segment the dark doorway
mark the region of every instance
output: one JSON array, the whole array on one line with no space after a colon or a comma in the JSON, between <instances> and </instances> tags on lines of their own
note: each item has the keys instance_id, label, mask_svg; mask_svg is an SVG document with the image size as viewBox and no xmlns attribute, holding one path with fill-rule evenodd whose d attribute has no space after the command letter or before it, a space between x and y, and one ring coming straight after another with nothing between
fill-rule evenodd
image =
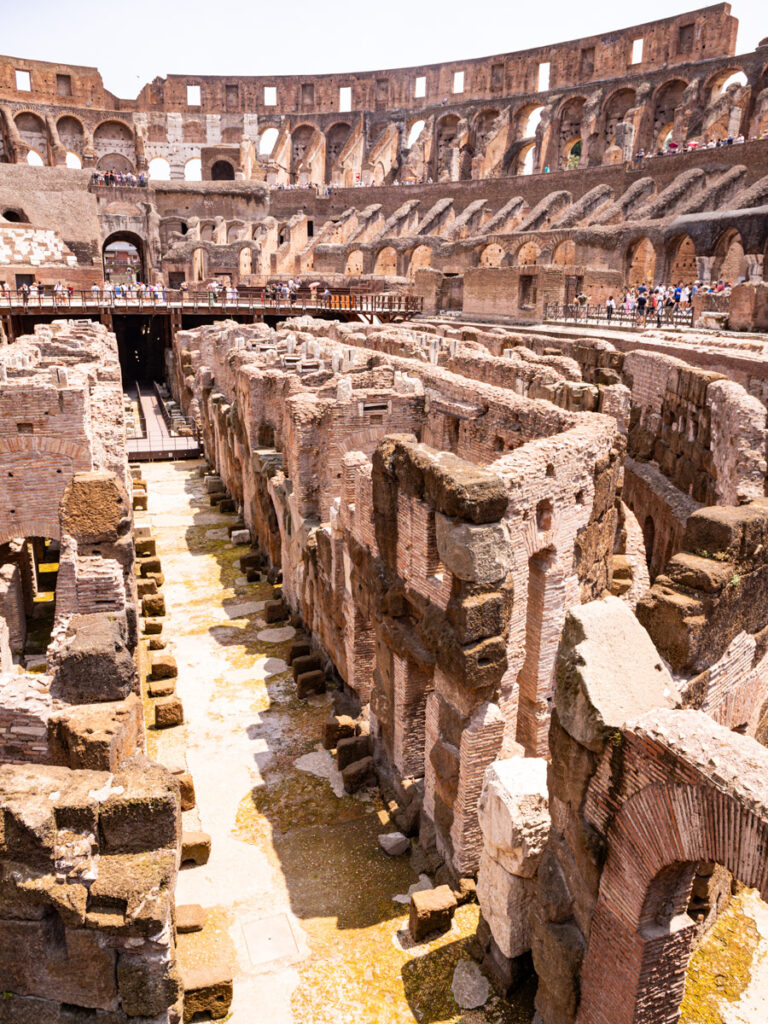
<instances>
[{"instance_id":1,"label":"dark doorway","mask_svg":"<svg viewBox=\"0 0 768 1024\"><path fill-rule=\"evenodd\" d=\"M113 317L113 328L118 344L118 350L124 389L137 382L141 384L150 384L154 381L160 382L165 379L165 363L164 352L166 337L166 326L164 316L117 316Z\"/></svg>"},{"instance_id":2,"label":"dark doorway","mask_svg":"<svg viewBox=\"0 0 768 1024\"><path fill-rule=\"evenodd\" d=\"M218 181L234 180L235 176L234 166L226 160L219 160L214 163L211 168L211 180Z\"/></svg>"}]
</instances>

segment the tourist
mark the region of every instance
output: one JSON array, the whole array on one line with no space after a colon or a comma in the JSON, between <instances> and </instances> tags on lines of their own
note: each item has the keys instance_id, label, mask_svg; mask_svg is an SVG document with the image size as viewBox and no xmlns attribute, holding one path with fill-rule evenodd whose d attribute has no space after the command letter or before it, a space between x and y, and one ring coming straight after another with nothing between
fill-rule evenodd
<instances>
[{"instance_id":1,"label":"tourist","mask_svg":"<svg viewBox=\"0 0 768 1024\"><path fill-rule=\"evenodd\" d=\"M606 303L606 309L607 321L611 322L615 306L615 303L613 295L610 295Z\"/></svg>"}]
</instances>

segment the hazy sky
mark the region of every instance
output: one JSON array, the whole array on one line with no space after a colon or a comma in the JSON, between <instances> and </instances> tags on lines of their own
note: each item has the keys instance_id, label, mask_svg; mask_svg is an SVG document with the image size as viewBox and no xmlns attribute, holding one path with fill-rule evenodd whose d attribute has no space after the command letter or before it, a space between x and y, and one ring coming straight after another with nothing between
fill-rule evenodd
<instances>
[{"instance_id":1,"label":"hazy sky","mask_svg":"<svg viewBox=\"0 0 768 1024\"><path fill-rule=\"evenodd\" d=\"M285 0L268 4L260 0L226 0L222 3L173 0L36 0L32 4L4 1L0 47L4 55L99 67L107 88L122 98L134 98L143 84L168 73L233 75L311 74L382 69L491 55L592 35L694 9L705 4L651 0L635 5L597 0L585 3L572 0L463 0L355 0ZM740 21L737 53L752 52L760 39L768 36L768 8L763 0L735 0L731 11Z\"/></svg>"}]
</instances>

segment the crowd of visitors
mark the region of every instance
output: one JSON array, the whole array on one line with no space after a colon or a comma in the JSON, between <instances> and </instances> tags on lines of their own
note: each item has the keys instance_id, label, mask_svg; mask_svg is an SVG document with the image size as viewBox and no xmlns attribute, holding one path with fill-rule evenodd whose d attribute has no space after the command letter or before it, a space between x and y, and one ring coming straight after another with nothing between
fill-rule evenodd
<instances>
[{"instance_id":1,"label":"crowd of visitors","mask_svg":"<svg viewBox=\"0 0 768 1024\"><path fill-rule=\"evenodd\" d=\"M148 177L142 171L137 175L127 172L117 172L109 170L110 171L94 171L91 178L91 185L110 187L147 187L148 183Z\"/></svg>"},{"instance_id":2,"label":"crowd of visitors","mask_svg":"<svg viewBox=\"0 0 768 1024\"><path fill-rule=\"evenodd\" d=\"M576 296L570 308L570 315L576 320L597 316L611 322L618 312L624 322L628 320L644 325L654 318L657 326L661 327L663 323L673 321L677 314L691 309L694 298L698 293L726 297L731 295L732 283L721 280L716 282L704 282L698 281L688 284L682 282L672 285L648 286L644 284L626 288L617 298L611 294L602 306L596 310L589 296L583 291Z\"/></svg>"}]
</instances>

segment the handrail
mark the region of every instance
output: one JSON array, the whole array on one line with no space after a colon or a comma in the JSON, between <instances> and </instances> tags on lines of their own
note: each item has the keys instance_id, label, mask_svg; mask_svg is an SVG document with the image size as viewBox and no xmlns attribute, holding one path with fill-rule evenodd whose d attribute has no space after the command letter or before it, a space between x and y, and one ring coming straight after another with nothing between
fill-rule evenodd
<instances>
[{"instance_id":1,"label":"handrail","mask_svg":"<svg viewBox=\"0 0 768 1024\"><path fill-rule=\"evenodd\" d=\"M119 295L104 289L52 294L28 294L25 290L0 290L0 311L26 313L31 311L52 312L65 312L75 310L87 312L162 312L177 310L182 312L201 313L212 310L252 313L265 310L294 315L300 312L347 310L353 312L421 312L423 308L423 297L390 293L373 293L362 295L332 294L328 297L307 298L267 297L263 291L257 297L249 294L233 296L220 295L214 292L201 293L164 289L156 293L140 292L128 295Z\"/></svg>"},{"instance_id":2,"label":"handrail","mask_svg":"<svg viewBox=\"0 0 768 1024\"><path fill-rule=\"evenodd\" d=\"M650 326L693 326L693 311L691 307L675 310L671 307L663 307L658 312L649 307L641 314L637 309L628 311L622 306L617 305L609 316L607 306L589 304L582 306L576 302L566 304L548 303L544 305L544 320L554 320L571 321L575 324L590 322L604 323L609 326L618 325L633 328L640 328Z\"/></svg>"}]
</instances>

